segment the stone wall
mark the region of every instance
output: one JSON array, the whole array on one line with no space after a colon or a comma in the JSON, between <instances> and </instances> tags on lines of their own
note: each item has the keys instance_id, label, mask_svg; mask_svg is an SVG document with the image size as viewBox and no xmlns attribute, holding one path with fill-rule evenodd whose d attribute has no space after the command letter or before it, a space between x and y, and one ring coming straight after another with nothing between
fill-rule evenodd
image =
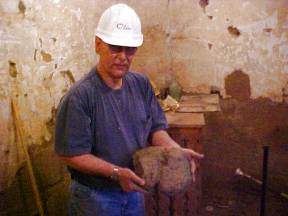
<instances>
[{"instance_id":1,"label":"stone wall","mask_svg":"<svg viewBox=\"0 0 288 216\"><path fill-rule=\"evenodd\" d=\"M251 98L266 97L276 102L287 101L288 71L287 61L288 57L288 4L286 0L258 0L242 1L207 0L149 1L123 0L136 10L142 19L144 36L144 45L140 48L131 69L144 72L162 89L177 81L185 91L198 86L217 86L223 90L228 81L226 96L244 95L244 99ZM11 113L11 98L15 99L18 105L24 134L24 142L28 146L34 162L39 185L46 207L52 203L49 193L61 184L67 185L65 172L60 172L64 166L53 161L53 132L55 117L55 111L60 99L70 86L91 68L97 60L94 50L94 29L102 11L112 4L120 1L80 0L0 0L0 126L0 191L20 191L19 179L26 175L21 149L17 147L19 140L15 134L15 122ZM42 174L41 166L37 168L38 164L57 168ZM245 77L246 85L242 86L232 80ZM41 181L54 175L58 175L48 184ZM25 208L32 206L34 200L26 201ZM1 192L0 198L7 195ZM22 187L29 189L28 181L27 185ZM47 159L43 159L47 155L51 155ZM15 201L14 207L18 205Z\"/></svg>"}]
</instances>

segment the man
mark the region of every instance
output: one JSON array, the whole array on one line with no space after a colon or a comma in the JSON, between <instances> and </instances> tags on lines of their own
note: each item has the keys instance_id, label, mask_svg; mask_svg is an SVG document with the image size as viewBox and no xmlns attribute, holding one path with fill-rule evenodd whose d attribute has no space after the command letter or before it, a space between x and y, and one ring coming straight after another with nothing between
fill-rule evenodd
<instances>
[{"instance_id":1,"label":"man","mask_svg":"<svg viewBox=\"0 0 288 216\"><path fill-rule=\"evenodd\" d=\"M96 29L95 48L96 52L99 56L99 63L86 76L74 85L63 99L58 107L55 137L55 150L61 159L67 163L72 179L69 215L83 215L87 216L94 215L133 215L137 216L144 215L144 204L142 190L140 186L145 184L144 180L137 176L133 171L132 155L139 149L146 147L149 140L152 145L181 148L173 141L166 132L167 124L165 117L154 94L148 79L143 74L129 72L129 68L137 49L143 42L140 19L133 9L124 4L116 4L106 10L102 15ZM188 159L204 157L189 149L182 149Z\"/></svg>"}]
</instances>

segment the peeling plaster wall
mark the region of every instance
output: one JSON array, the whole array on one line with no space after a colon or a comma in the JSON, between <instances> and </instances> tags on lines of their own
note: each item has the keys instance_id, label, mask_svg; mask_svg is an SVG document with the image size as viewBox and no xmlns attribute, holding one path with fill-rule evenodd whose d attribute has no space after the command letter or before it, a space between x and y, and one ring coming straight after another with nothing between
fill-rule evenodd
<instances>
[{"instance_id":1,"label":"peeling plaster wall","mask_svg":"<svg viewBox=\"0 0 288 216\"><path fill-rule=\"evenodd\" d=\"M186 1L171 1L171 6L169 9L171 16L172 41L171 46L173 51L172 58L172 70L183 87L189 89L190 86L202 84L213 85L223 87L224 83L224 77L236 70L240 69L249 75L251 82L251 95L254 99L260 96L269 97L274 100L278 101L282 100L281 90L288 78L288 64L287 59L288 45L288 31L287 27L288 17L287 1L258 0L248 1L238 0L232 1L216 0L212 1L205 7L205 11L197 5L197 1ZM181 10L181 16L178 15ZM237 29L238 33L234 34Z\"/></svg>"},{"instance_id":2,"label":"peeling plaster wall","mask_svg":"<svg viewBox=\"0 0 288 216\"><path fill-rule=\"evenodd\" d=\"M15 140L13 130L12 116L10 110L10 99L15 97L19 107L20 117L23 122L23 128L27 145L38 144L51 143L53 136L53 128L49 127L49 122L54 118L53 113L59 101L62 96L72 84L70 79L62 72L69 70L73 76L77 80L92 66L95 61L95 56L93 52L93 32L89 28L95 25L97 13L85 13L96 7L96 2L90 1L86 4L82 4L78 1L25 1L13 0L9 1L1 0L0 5L0 11L1 15L0 22L1 28L0 32L1 52L0 72L1 76L0 84L1 122L1 132L5 133L1 139L3 148L8 149L5 154L2 150L0 154L4 154L5 161L15 161L17 152L11 150L15 144ZM13 167L16 163L8 163ZM12 171L9 175L14 175ZM1 182L1 187L5 182ZM5 177L0 180L4 181Z\"/></svg>"},{"instance_id":3,"label":"peeling plaster wall","mask_svg":"<svg viewBox=\"0 0 288 216\"><path fill-rule=\"evenodd\" d=\"M286 0L252 0L248 1L238 0L231 1L219 0L202 1L194 0L184 0L172 1L166 0L150 1L122 0L137 11L142 20L144 36L144 45L140 48L132 66L133 70L141 71L153 79L159 87L166 87L174 80L178 81L184 90L199 85L212 85L224 88L225 78L234 71L239 70L248 75L251 87L249 94L252 98L267 97L275 101L287 101L288 83L288 4ZM53 131L55 110L62 96L74 82L78 80L98 61L94 51L94 29L102 11L109 6L120 1L112 0L107 1L93 0L80 1L76 0L0 0L0 130L0 157L2 158L0 166L0 191L7 186L7 179L11 180L15 173L19 164L14 127L10 104L12 96L17 101L25 135L25 142L28 146L39 145L48 146L53 143Z\"/></svg>"}]
</instances>

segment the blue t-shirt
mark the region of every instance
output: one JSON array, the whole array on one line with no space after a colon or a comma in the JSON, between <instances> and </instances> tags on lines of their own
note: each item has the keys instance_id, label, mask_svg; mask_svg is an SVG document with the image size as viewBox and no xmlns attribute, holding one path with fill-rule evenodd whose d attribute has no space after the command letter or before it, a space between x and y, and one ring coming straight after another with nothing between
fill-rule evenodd
<instances>
[{"instance_id":1,"label":"blue t-shirt","mask_svg":"<svg viewBox=\"0 0 288 216\"><path fill-rule=\"evenodd\" d=\"M104 160L119 166L133 169L132 156L136 150L147 146L148 139L149 135L155 131L167 128L167 122L164 114L160 106L147 77L142 74L133 72L128 72L123 78L123 83L121 89L117 90L113 90L104 83L94 67L93 69L71 88L60 103L57 111L55 135L55 150L57 154L67 156L75 156L90 153ZM68 167L72 178L88 186L97 188L114 187L120 187L117 183L111 181L107 178L95 175L89 175Z\"/></svg>"}]
</instances>

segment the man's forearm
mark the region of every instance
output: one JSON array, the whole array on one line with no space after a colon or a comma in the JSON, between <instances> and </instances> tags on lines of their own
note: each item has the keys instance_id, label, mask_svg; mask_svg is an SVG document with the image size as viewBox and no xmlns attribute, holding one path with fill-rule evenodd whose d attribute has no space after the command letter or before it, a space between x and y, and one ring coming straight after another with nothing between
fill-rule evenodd
<instances>
[{"instance_id":1,"label":"man's forearm","mask_svg":"<svg viewBox=\"0 0 288 216\"><path fill-rule=\"evenodd\" d=\"M114 165L99 158L91 154L83 154L85 155L73 156L59 156L61 160L62 160L69 166L84 173L94 175L96 174L107 177L111 176L113 171Z\"/></svg>"},{"instance_id":2,"label":"man's forearm","mask_svg":"<svg viewBox=\"0 0 288 216\"><path fill-rule=\"evenodd\" d=\"M157 146L161 146L170 148L171 147L175 147L179 148L180 147L169 135L165 130L161 130L154 132L152 135L152 145Z\"/></svg>"},{"instance_id":3,"label":"man's forearm","mask_svg":"<svg viewBox=\"0 0 288 216\"><path fill-rule=\"evenodd\" d=\"M66 164L81 172L93 175L97 174L103 176L107 177L111 177L114 171L113 168L116 166L99 158L91 154L84 154L84 155L68 157L66 156L59 156ZM135 187L135 184L142 185L144 185L144 180L137 176L134 172L127 168L122 168L120 167L116 170L118 170L116 174L117 176L115 180L118 180L120 185L124 191L128 192L131 191L136 191L143 192L143 188L142 190L141 187Z\"/></svg>"}]
</instances>

